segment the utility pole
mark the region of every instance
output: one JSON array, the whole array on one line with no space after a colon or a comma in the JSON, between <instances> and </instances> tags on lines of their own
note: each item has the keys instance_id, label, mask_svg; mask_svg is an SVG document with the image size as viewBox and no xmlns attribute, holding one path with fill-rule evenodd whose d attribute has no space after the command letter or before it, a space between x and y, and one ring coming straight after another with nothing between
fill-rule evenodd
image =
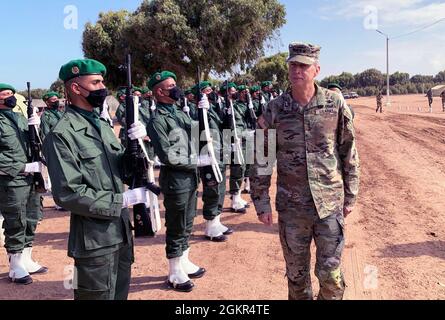
<instances>
[{"instance_id":1,"label":"utility pole","mask_svg":"<svg viewBox=\"0 0 445 320\"><path fill-rule=\"evenodd\" d=\"M389 36L386 34L377 29L376 31L386 37L386 53L387 77L387 97L386 106L390 106L391 105L390 98L390 93L389 76L390 78L389 71Z\"/></svg>"}]
</instances>

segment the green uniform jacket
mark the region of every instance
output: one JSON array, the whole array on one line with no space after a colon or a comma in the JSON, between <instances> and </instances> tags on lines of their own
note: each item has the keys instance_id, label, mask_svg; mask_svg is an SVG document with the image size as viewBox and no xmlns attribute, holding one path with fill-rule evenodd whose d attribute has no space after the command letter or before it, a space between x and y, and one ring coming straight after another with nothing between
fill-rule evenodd
<instances>
[{"instance_id":1,"label":"green uniform jacket","mask_svg":"<svg viewBox=\"0 0 445 320\"><path fill-rule=\"evenodd\" d=\"M63 113L62 113L57 110L49 109L47 108L44 112L41 118L40 132L43 141L48 134L55 126L60 119Z\"/></svg>"},{"instance_id":2,"label":"green uniform jacket","mask_svg":"<svg viewBox=\"0 0 445 320\"><path fill-rule=\"evenodd\" d=\"M339 94L320 87L316 85L316 95L306 107L299 106L292 98L290 93L286 93L269 103L267 110L258 121L259 126L264 129L276 129L277 165L277 189L276 202L277 212L294 208L297 214L300 207L314 202L319 216L322 219L334 213L343 212L344 206L351 206L355 204L359 186L359 159L356 147L356 139L351 112L344 100ZM271 212L269 189L271 181L271 172L267 173L259 171L260 166L256 165L252 173L252 197L258 214Z\"/></svg>"},{"instance_id":3,"label":"green uniform jacket","mask_svg":"<svg viewBox=\"0 0 445 320\"><path fill-rule=\"evenodd\" d=\"M25 186L32 183L32 175L26 175L23 173L25 165L28 161L28 128L27 119L21 114L13 112L9 110L0 111L0 172L0 186L10 186L14 187L19 186Z\"/></svg>"},{"instance_id":4,"label":"green uniform jacket","mask_svg":"<svg viewBox=\"0 0 445 320\"><path fill-rule=\"evenodd\" d=\"M159 181L163 194L177 194L196 190L198 183L197 162L196 153L193 147L192 138L192 120L181 110L177 106L158 103L156 116L150 120L149 127L149 132L155 152L162 164Z\"/></svg>"},{"instance_id":5,"label":"green uniform jacket","mask_svg":"<svg viewBox=\"0 0 445 320\"><path fill-rule=\"evenodd\" d=\"M45 140L43 149L52 183L52 190L55 201L59 206L71 211L70 233L68 247L68 255L77 258L98 256L110 253L119 249L119 245L131 238L129 214L127 209L122 209L124 187L121 178L122 159L124 150L116 138L112 129L106 121L100 119L101 133L100 135L93 125L74 109L69 107L56 126L48 135Z\"/></svg>"}]
</instances>

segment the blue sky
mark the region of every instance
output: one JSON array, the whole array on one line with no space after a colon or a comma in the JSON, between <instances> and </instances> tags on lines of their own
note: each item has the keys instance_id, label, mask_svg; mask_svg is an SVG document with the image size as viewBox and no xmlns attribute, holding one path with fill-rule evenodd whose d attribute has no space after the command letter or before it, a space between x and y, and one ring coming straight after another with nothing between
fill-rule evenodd
<instances>
[{"instance_id":1,"label":"blue sky","mask_svg":"<svg viewBox=\"0 0 445 320\"><path fill-rule=\"evenodd\" d=\"M286 51L288 43L294 41L303 41L318 44L322 47L321 58L322 71L320 78L332 74L338 74L344 71L355 73L373 67L382 71L386 71L386 59L385 38L373 30L366 29L364 23L378 21L378 28L392 36L400 35L419 28L445 17L445 1L409 0L338 0L334 2L326 0L310 1L280 0L287 8L287 23L280 31L280 38L270 42L271 47L265 51L269 54ZM10 83L20 89L24 89L27 81L31 81L34 87L48 88L57 77L60 66L71 59L82 57L81 40L84 24L89 21L96 22L99 12L104 11L124 9L135 10L142 0L50 0L46 1L16 0L2 3L2 16L0 23L2 30L9 30L1 35L0 66L0 82ZM398 70L411 73L435 74L445 69L445 20L434 26L418 33L390 41L390 73ZM64 29L64 22L67 15L63 10L70 5L74 5L78 11L78 30Z\"/></svg>"}]
</instances>

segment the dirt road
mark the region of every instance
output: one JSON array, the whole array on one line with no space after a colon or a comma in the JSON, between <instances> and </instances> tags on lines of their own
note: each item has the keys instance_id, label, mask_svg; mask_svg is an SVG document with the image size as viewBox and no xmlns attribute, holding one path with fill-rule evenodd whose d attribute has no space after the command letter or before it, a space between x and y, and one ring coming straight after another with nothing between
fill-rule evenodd
<instances>
[{"instance_id":1,"label":"dirt road","mask_svg":"<svg viewBox=\"0 0 445 320\"><path fill-rule=\"evenodd\" d=\"M347 243L344 254L343 263L347 284L346 299L445 299L445 116L439 112L440 106L436 98L433 115L426 112L424 97L416 96L393 97L393 105L382 114L376 114L373 108L376 99L366 98L351 101L356 113L356 126L362 169L360 197L356 210L347 220ZM287 282L285 278L285 267L277 232L277 224L270 228L261 225L256 219L255 211L251 208L246 215L224 213L222 221L236 230L227 243L218 244L205 241L203 237L204 223L201 215L197 218L192 239L191 259L208 270L208 275L195 281L196 287L192 293L182 294L166 290L167 261L164 257L164 232L160 233L155 239L136 239L136 262L133 267L133 276L130 299L248 299L287 299ZM8 266L4 250L0 255L0 299L72 299L72 292L64 287L64 279L69 279L71 260L66 255L69 215L52 210L52 199L46 198L45 219L39 227L35 248L35 257L50 268L50 274L35 277L32 286L22 287L9 284L6 278ZM317 284L314 276L315 293ZM230 204L227 196L226 207Z\"/></svg>"}]
</instances>

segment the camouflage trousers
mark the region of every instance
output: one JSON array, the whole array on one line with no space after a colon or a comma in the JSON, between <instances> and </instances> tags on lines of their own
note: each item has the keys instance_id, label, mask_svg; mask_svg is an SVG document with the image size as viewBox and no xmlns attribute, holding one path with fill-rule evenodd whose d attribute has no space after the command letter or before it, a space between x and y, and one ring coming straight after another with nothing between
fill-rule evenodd
<instances>
[{"instance_id":1,"label":"camouflage trousers","mask_svg":"<svg viewBox=\"0 0 445 320\"><path fill-rule=\"evenodd\" d=\"M376 113L378 113L378 112L382 113L383 109L382 111L382 103L378 103L377 106Z\"/></svg>"},{"instance_id":2,"label":"camouflage trousers","mask_svg":"<svg viewBox=\"0 0 445 320\"><path fill-rule=\"evenodd\" d=\"M341 300L344 294L345 286L344 278L340 267L341 257L344 245L344 218L342 213L335 214L323 219L319 218L315 206L303 207L287 211L279 212L279 227L280 239L286 264L286 273L288 280L288 284L289 300L312 300L313 298L310 270L311 251L310 250L312 239L314 239L316 247L316 260L315 273L320 283L319 300Z\"/></svg>"}]
</instances>

